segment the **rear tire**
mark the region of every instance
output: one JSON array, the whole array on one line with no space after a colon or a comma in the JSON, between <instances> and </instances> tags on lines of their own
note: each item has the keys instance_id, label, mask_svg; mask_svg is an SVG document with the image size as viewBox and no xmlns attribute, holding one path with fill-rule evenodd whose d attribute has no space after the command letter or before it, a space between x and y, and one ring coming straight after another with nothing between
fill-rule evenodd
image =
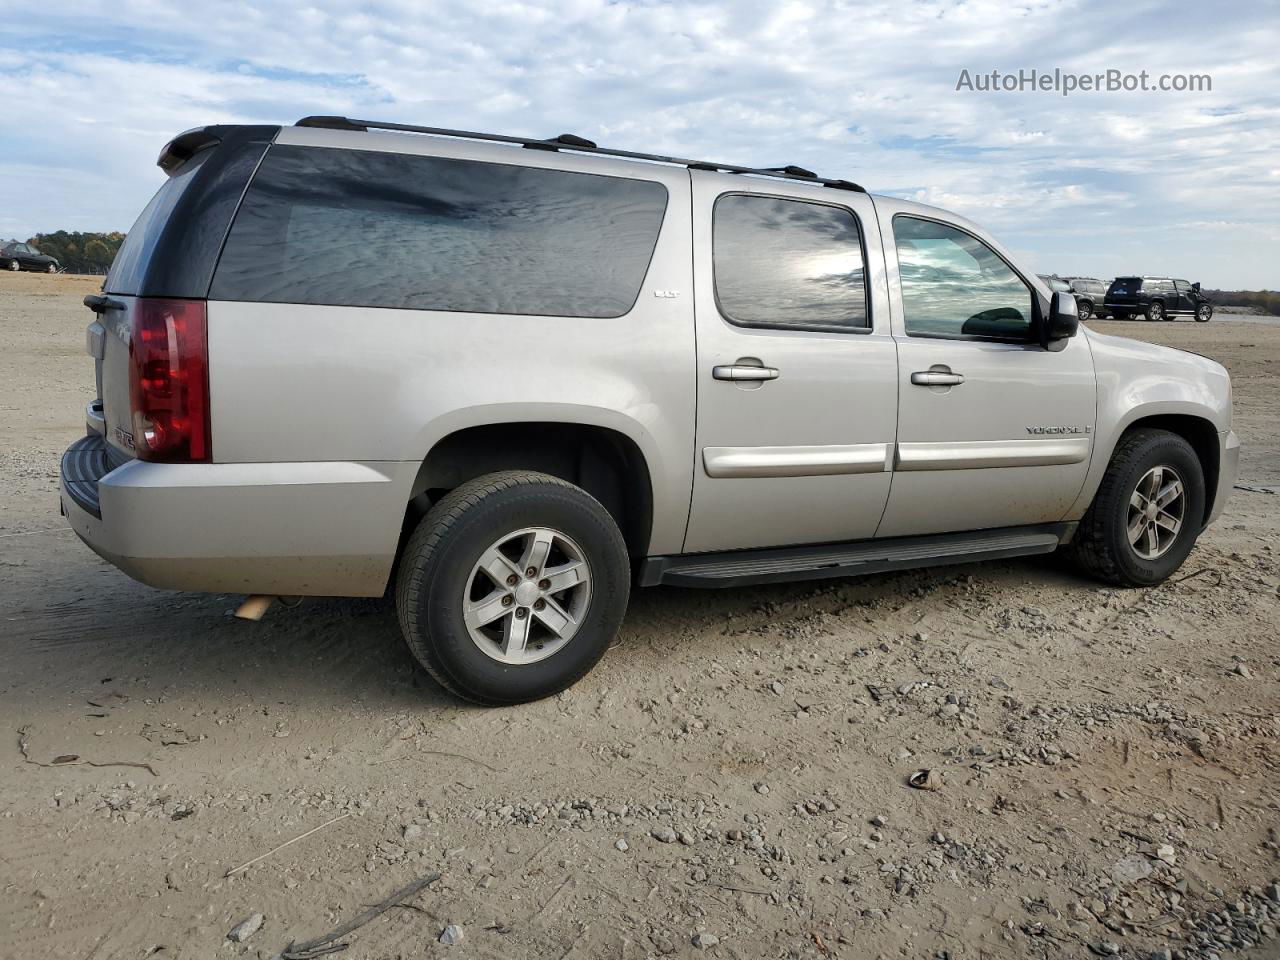
<instances>
[{"instance_id":1,"label":"rear tire","mask_svg":"<svg viewBox=\"0 0 1280 960\"><path fill-rule=\"evenodd\" d=\"M1078 303L1078 316L1080 321L1084 322L1089 320L1094 314L1094 308L1092 302L1087 300L1083 300Z\"/></svg>"},{"instance_id":2,"label":"rear tire","mask_svg":"<svg viewBox=\"0 0 1280 960\"><path fill-rule=\"evenodd\" d=\"M1121 586L1151 586L1164 581L1181 566L1193 547L1202 525L1205 503L1205 486L1202 466L1192 447L1182 437L1164 430L1139 428L1122 436L1094 499L1067 550L1078 567L1093 577ZM1166 501L1153 510L1154 540L1139 532L1136 544L1132 536L1135 529L1149 530L1153 525L1144 518L1144 510L1153 499ZM1151 497L1153 474L1159 489ZM1170 529L1176 519L1177 530Z\"/></svg>"},{"instance_id":3,"label":"rear tire","mask_svg":"<svg viewBox=\"0 0 1280 960\"><path fill-rule=\"evenodd\" d=\"M21 266L18 260L14 259L8 262L7 269L13 272L17 272L21 270Z\"/></svg>"},{"instance_id":4,"label":"rear tire","mask_svg":"<svg viewBox=\"0 0 1280 960\"><path fill-rule=\"evenodd\" d=\"M1145 311L1145 316L1148 321L1155 322L1166 321L1168 317L1163 303L1159 301L1152 301L1147 307Z\"/></svg>"},{"instance_id":5,"label":"rear tire","mask_svg":"<svg viewBox=\"0 0 1280 960\"><path fill-rule=\"evenodd\" d=\"M574 684L598 662L613 641L625 613L630 589L630 562L623 537L609 512L584 490L548 474L506 470L469 481L444 496L421 521L403 550L396 585L397 610L404 636L414 656L441 685L458 696L483 705L519 704L551 696ZM538 553L539 536L552 545ZM549 625L559 621L559 633Z\"/></svg>"}]
</instances>

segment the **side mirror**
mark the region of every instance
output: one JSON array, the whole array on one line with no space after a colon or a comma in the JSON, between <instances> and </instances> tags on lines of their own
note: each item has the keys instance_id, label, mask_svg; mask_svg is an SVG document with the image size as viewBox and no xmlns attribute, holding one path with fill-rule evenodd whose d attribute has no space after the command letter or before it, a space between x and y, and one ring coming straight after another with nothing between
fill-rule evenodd
<instances>
[{"instance_id":1,"label":"side mirror","mask_svg":"<svg viewBox=\"0 0 1280 960\"><path fill-rule=\"evenodd\" d=\"M1201 286L1200 282L1194 282L1191 286L1193 290L1197 292L1197 293L1201 291Z\"/></svg>"},{"instance_id":2,"label":"side mirror","mask_svg":"<svg viewBox=\"0 0 1280 960\"><path fill-rule=\"evenodd\" d=\"M1046 344L1071 338L1077 333L1079 325L1078 304L1073 294L1061 291L1053 293L1045 331L1042 339Z\"/></svg>"}]
</instances>

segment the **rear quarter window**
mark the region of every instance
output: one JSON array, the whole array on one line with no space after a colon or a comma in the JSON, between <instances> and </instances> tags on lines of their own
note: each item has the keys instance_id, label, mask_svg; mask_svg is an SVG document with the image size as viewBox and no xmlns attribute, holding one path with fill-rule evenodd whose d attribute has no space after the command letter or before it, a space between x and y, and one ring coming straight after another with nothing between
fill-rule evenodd
<instances>
[{"instance_id":1,"label":"rear quarter window","mask_svg":"<svg viewBox=\"0 0 1280 960\"><path fill-rule=\"evenodd\" d=\"M209 294L214 299L573 317L618 317L628 312L635 303L656 244L667 202L667 188L656 182L504 164L382 152L275 145L267 153L236 216Z\"/></svg>"}]
</instances>

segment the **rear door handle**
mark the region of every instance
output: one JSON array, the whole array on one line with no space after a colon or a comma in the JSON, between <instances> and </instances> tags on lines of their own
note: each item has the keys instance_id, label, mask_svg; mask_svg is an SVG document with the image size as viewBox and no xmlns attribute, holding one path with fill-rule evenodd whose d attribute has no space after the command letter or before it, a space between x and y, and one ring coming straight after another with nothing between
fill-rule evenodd
<instances>
[{"instance_id":1,"label":"rear door handle","mask_svg":"<svg viewBox=\"0 0 1280 960\"><path fill-rule=\"evenodd\" d=\"M911 383L915 385L930 386L952 386L962 384L965 379L963 375L955 373L933 370L913 372L910 377Z\"/></svg>"},{"instance_id":2,"label":"rear door handle","mask_svg":"<svg viewBox=\"0 0 1280 960\"><path fill-rule=\"evenodd\" d=\"M714 365L712 373L714 379L726 381L764 381L777 379L780 375L778 368L740 364Z\"/></svg>"}]
</instances>

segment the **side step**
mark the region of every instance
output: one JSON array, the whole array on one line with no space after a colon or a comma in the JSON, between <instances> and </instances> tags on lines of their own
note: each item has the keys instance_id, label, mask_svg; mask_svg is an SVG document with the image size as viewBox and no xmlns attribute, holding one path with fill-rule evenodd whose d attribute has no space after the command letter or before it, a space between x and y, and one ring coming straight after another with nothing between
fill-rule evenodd
<instances>
[{"instance_id":1,"label":"side step","mask_svg":"<svg viewBox=\"0 0 1280 960\"><path fill-rule=\"evenodd\" d=\"M734 587L752 584L854 576L889 571L1049 553L1071 538L1077 525L1072 522L979 531L808 546L655 557L646 558L640 570L640 586L665 585L712 588Z\"/></svg>"}]
</instances>

